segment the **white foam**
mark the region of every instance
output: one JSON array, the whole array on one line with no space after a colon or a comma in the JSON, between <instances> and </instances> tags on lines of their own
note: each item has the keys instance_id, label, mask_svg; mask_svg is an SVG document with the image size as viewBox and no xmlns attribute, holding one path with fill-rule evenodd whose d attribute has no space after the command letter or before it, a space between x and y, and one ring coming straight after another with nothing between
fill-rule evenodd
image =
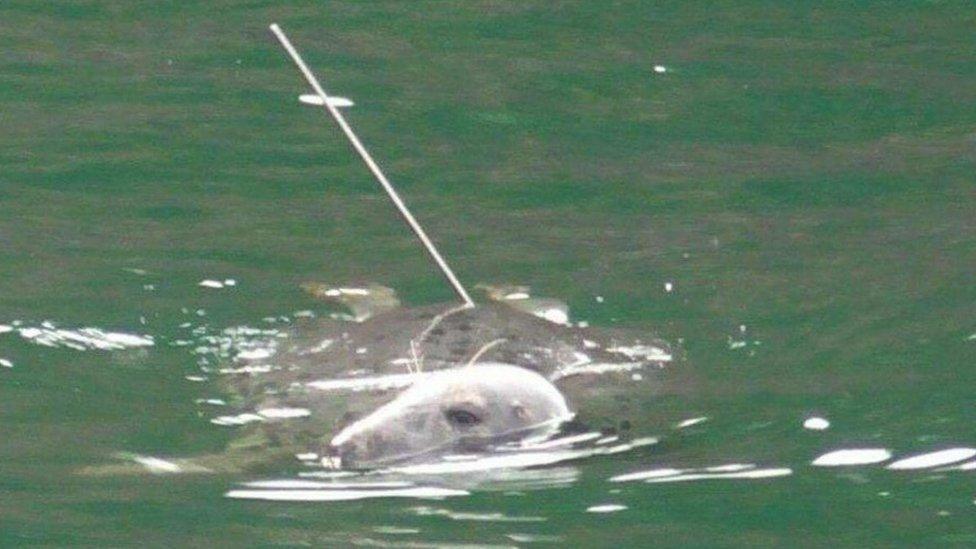
<instances>
[{"instance_id":1,"label":"white foam","mask_svg":"<svg viewBox=\"0 0 976 549\"><path fill-rule=\"evenodd\" d=\"M811 464L815 466L833 467L836 466L852 466L859 465L874 464L886 461L891 458L891 451L881 448L860 448L858 449L844 449L826 453L816 458Z\"/></svg>"},{"instance_id":2,"label":"white foam","mask_svg":"<svg viewBox=\"0 0 976 549\"><path fill-rule=\"evenodd\" d=\"M610 513L625 510L629 507L619 504L603 504L601 505L597 505L591 506L586 509L586 512L595 513Z\"/></svg>"},{"instance_id":3,"label":"white foam","mask_svg":"<svg viewBox=\"0 0 976 549\"><path fill-rule=\"evenodd\" d=\"M976 449L970 448L951 448L934 452L912 456L907 458L900 459L888 465L887 468L893 470L910 470L936 467L964 461L976 456Z\"/></svg>"},{"instance_id":4,"label":"white foam","mask_svg":"<svg viewBox=\"0 0 976 549\"><path fill-rule=\"evenodd\" d=\"M806 419L803 423L803 428L810 430L824 430L829 429L830 423L827 419L820 417L811 417Z\"/></svg>"}]
</instances>

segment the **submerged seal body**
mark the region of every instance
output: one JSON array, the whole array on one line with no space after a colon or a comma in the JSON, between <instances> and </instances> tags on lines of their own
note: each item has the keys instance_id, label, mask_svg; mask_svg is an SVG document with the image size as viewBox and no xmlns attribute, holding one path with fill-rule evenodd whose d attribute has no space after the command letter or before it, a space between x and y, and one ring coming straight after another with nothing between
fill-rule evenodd
<instances>
[{"instance_id":1,"label":"submerged seal body","mask_svg":"<svg viewBox=\"0 0 976 549\"><path fill-rule=\"evenodd\" d=\"M614 381L619 386L632 385L632 371L646 368L652 372L671 358L664 343L623 330L602 330L552 322L553 313L567 310L554 301L518 299L518 307L499 299L471 308L445 304L408 308L400 307L391 289L315 287L317 296L351 298L354 318L298 318L283 336L269 340L258 358L239 358L224 380L240 411L263 419L245 428L247 445L269 453L314 455L327 465L357 468L370 468L461 452L486 451L495 445L555 430L591 398L591 387ZM376 308L362 301L375 292L382 301ZM622 406L613 401L608 408L618 412ZM544 309L532 310L533 302Z\"/></svg>"},{"instance_id":2,"label":"submerged seal body","mask_svg":"<svg viewBox=\"0 0 976 549\"><path fill-rule=\"evenodd\" d=\"M343 303L352 315L300 315L282 330L261 330L245 327L223 330L236 335L220 344L220 349L234 349L214 367L203 366L204 372L218 377L226 400L225 415L211 418L211 422L233 429L233 437L223 452L170 461L131 454L120 455L130 463L85 469L85 475L154 472L267 472L295 466L297 457L307 465L361 469L382 468L458 454L482 454L536 441L580 427L610 433L630 429L629 413L643 410L647 397L661 391L662 367L672 359L666 343L628 330L591 328L568 324L568 307L553 299L531 299L521 287L488 294L494 300L471 308L448 304L401 308L393 290L373 285L349 289L315 284L306 289L318 297Z\"/></svg>"}]
</instances>

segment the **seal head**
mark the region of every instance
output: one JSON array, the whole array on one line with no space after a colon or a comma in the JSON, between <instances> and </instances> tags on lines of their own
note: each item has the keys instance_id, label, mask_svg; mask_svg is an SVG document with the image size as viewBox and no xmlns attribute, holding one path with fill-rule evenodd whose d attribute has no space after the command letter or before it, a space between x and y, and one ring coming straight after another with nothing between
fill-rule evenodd
<instances>
[{"instance_id":1,"label":"seal head","mask_svg":"<svg viewBox=\"0 0 976 549\"><path fill-rule=\"evenodd\" d=\"M444 454L486 451L496 445L554 433L560 425L573 417L564 397L554 385L537 373L522 367L499 363L480 363L458 368L434 372L423 378L391 401L343 429L332 439L328 454L339 459L341 468L366 469L432 458Z\"/></svg>"}]
</instances>

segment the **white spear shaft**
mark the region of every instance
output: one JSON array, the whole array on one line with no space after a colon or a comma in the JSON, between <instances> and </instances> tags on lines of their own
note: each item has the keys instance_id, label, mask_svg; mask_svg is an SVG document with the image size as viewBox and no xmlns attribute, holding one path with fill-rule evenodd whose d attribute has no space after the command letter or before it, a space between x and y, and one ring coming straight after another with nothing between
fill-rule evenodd
<instances>
[{"instance_id":1,"label":"white spear shaft","mask_svg":"<svg viewBox=\"0 0 976 549\"><path fill-rule=\"evenodd\" d=\"M277 24L271 24L270 29L291 57L315 92L320 97L325 108L341 129L369 169L382 186L404 219L420 240L459 296L470 308L475 304L420 225L408 209L395 189L382 172L367 150L360 141L335 105L329 101L329 97L282 30Z\"/></svg>"}]
</instances>

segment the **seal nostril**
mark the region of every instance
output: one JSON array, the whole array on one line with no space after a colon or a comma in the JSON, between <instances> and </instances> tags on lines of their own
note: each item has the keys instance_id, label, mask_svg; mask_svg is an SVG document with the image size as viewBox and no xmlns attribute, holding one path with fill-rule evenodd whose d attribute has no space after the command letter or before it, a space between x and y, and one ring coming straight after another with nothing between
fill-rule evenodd
<instances>
[{"instance_id":1,"label":"seal nostril","mask_svg":"<svg viewBox=\"0 0 976 549\"><path fill-rule=\"evenodd\" d=\"M347 441L340 444L329 444L325 452L327 458L330 463L337 467L341 467L345 468L349 467L357 460L359 452L357 446L351 441Z\"/></svg>"}]
</instances>

